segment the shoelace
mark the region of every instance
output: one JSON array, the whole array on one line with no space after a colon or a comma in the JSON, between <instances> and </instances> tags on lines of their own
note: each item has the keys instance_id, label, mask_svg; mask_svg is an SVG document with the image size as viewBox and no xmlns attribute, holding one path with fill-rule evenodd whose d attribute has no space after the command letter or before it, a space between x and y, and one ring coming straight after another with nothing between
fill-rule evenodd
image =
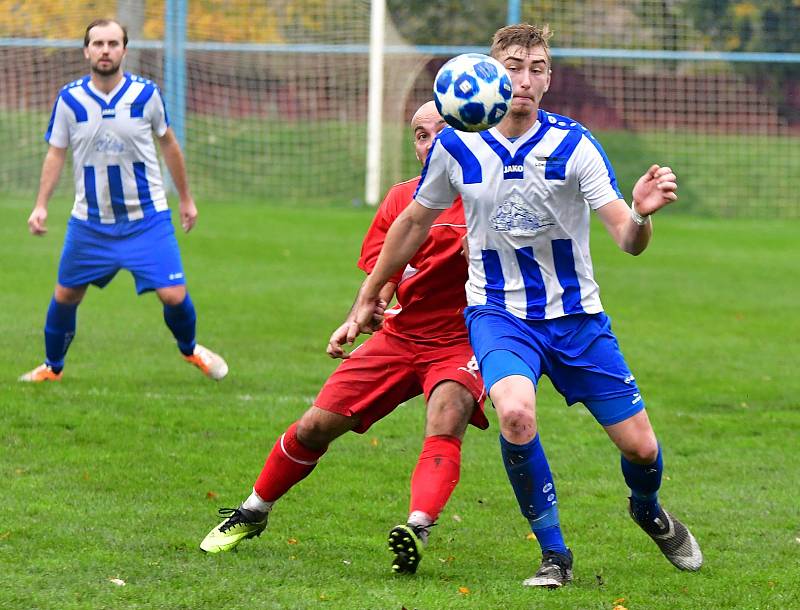
<instances>
[{"instance_id":1,"label":"shoelace","mask_svg":"<svg viewBox=\"0 0 800 610\"><path fill-rule=\"evenodd\" d=\"M235 508L220 508L218 511L219 516L227 518L225 522L220 528L220 532L225 532L232 527L241 523L245 522L244 516L239 507Z\"/></svg>"}]
</instances>

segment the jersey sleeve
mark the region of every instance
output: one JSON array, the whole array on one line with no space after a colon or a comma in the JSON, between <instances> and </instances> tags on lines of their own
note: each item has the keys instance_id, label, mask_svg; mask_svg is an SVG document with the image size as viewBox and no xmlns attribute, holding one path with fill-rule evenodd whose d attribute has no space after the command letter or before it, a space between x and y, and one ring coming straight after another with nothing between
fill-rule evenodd
<instances>
[{"instance_id":1,"label":"jersey sleeve","mask_svg":"<svg viewBox=\"0 0 800 610\"><path fill-rule=\"evenodd\" d=\"M158 137L162 137L166 132L169 126L168 116L161 92L159 88L155 86L155 91L148 101L147 106L147 110L153 130Z\"/></svg>"},{"instance_id":2,"label":"jersey sleeve","mask_svg":"<svg viewBox=\"0 0 800 610\"><path fill-rule=\"evenodd\" d=\"M68 121L66 104L59 95L55 102L47 130L44 137L45 141L51 145L60 148L67 148L69 144L69 121Z\"/></svg>"},{"instance_id":3,"label":"jersey sleeve","mask_svg":"<svg viewBox=\"0 0 800 610\"><path fill-rule=\"evenodd\" d=\"M413 197L417 202L429 209L446 209L451 207L458 193L450 181L448 168L449 154L441 142L442 132L437 137L429 154L422 172L421 179Z\"/></svg>"},{"instance_id":4,"label":"jersey sleeve","mask_svg":"<svg viewBox=\"0 0 800 610\"><path fill-rule=\"evenodd\" d=\"M614 171L606 155L599 142L587 131L584 135L576 151L576 160L580 189L586 202L595 210L613 201L624 198L619 189Z\"/></svg>"},{"instance_id":5,"label":"jersey sleeve","mask_svg":"<svg viewBox=\"0 0 800 610\"><path fill-rule=\"evenodd\" d=\"M360 257L358 261L358 267L368 274L373 270L384 243L388 230L402 208L399 199L400 191L395 185L387 194L377 211L363 241ZM402 270L393 276L389 281L398 284L402 276Z\"/></svg>"}]
</instances>

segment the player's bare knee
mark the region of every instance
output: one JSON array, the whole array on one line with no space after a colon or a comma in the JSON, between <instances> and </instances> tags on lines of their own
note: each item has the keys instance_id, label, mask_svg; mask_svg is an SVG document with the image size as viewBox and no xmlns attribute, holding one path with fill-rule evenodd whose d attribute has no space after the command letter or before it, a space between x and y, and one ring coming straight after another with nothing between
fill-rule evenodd
<instances>
[{"instance_id":1,"label":"player's bare knee","mask_svg":"<svg viewBox=\"0 0 800 610\"><path fill-rule=\"evenodd\" d=\"M499 415L499 422L502 435L508 441L515 444L524 444L533 440L537 433L537 425L534 411L521 403L517 405L506 407Z\"/></svg>"},{"instance_id":2,"label":"player's bare knee","mask_svg":"<svg viewBox=\"0 0 800 610\"><path fill-rule=\"evenodd\" d=\"M353 429L358 423L357 419L334 413L325 411L316 407L312 407L297 421L296 436L300 443L310 449L317 450L323 450L334 440L346 432Z\"/></svg>"},{"instance_id":3,"label":"player's bare knee","mask_svg":"<svg viewBox=\"0 0 800 610\"><path fill-rule=\"evenodd\" d=\"M628 461L639 464L652 464L657 459L659 450L657 440L653 437L639 439L630 445L623 453Z\"/></svg>"},{"instance_id":4,"label":"player's bare knee","mask_svg":"<svg viewBox=\"0 0 800 610\"><path fill-rule=\"evenodd\" d=\"M156 292L159 298L163 304L174 307L181 304L186 299L186 290L185 286L180 285L178 286L174 286L157 289Z\"/></svg>"},{"instance_id":5,"label":"player's bare knee","mask_svg":"<svg viewBox=\"0 0 800 610\"><path fill-rule=\"evenodd\" d=\"M431 394L427 407L426 430L426 436L441 435L447 435L462 438L474 410L477 406L474 399L467 389L455 382L445 382L438 385Z\"/></svg>"},{"instance_id":6,"label":"player's bare knee","mask_svg":"<svg viewBox=\"0 0 800 610\"><path fill-rule=\"evenodd\" d=\"M86 292L86 287L67 287L57 284L54 290L54 297L57 303L68 305L76 305L80 303Z\"/></svg>"}]
</instances>

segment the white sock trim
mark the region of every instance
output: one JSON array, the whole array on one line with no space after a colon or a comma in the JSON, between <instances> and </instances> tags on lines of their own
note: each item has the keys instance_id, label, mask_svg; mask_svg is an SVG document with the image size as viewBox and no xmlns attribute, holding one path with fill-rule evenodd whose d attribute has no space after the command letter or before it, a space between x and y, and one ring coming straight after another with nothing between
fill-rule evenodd
<instances>
[{"instance_id":1,"label":"white sock trim","mask_svg":"<svg viewBox=\"0 0 800 610\"><path fill-rule=\"evenodd\" d=\"M274 502L267 502L260 497L254 487L251 494L242 504L242 507L248 510L261 513L265 513L270 511Z\"/></svg>"},{"instance_id":2,"label":"white sock trim","mask_svg":"<svg viewBox=\"0 0 800 610\"><path fill-rule=\"evenodd\" d=\"M306 465L315 465L317 462L317 460L311 461L306 461L298 459L289 454L285 447L284 442L285 433L280 436L280 446L282 451L284 455L294 462L299 464Z\"/></svg>"}]
</instances>

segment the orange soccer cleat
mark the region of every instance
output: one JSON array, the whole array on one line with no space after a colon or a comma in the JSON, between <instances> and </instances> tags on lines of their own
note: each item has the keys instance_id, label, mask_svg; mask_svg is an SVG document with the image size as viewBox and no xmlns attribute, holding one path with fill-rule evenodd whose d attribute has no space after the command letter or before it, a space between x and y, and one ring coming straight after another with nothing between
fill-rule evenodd
<instances>
[{"instance_id":1,"label":"orange soccer cleat","mask_svg":"<svg viewBox=\"0 0 800 610\"><path fill-rule=\"evenodd\" d=\"M222 357L201 345L197 343L193 354L189 356L183 355L184 359L198 368L208 377L215 380L221 380L228 374L228 365Z\"/></svg>"},{"instance_id":2,"label":"orange soccer cleat","mask_svg":"<svg viewBox=\"0 0 800 610\"><path fill-rule=\"evenodd\" d=\"M32 370L19 377L19 381L36 383L48 381L60 381L64 372L62 371L55 373L49 365L43 363Z\"/></svg>"}]
</instances>

